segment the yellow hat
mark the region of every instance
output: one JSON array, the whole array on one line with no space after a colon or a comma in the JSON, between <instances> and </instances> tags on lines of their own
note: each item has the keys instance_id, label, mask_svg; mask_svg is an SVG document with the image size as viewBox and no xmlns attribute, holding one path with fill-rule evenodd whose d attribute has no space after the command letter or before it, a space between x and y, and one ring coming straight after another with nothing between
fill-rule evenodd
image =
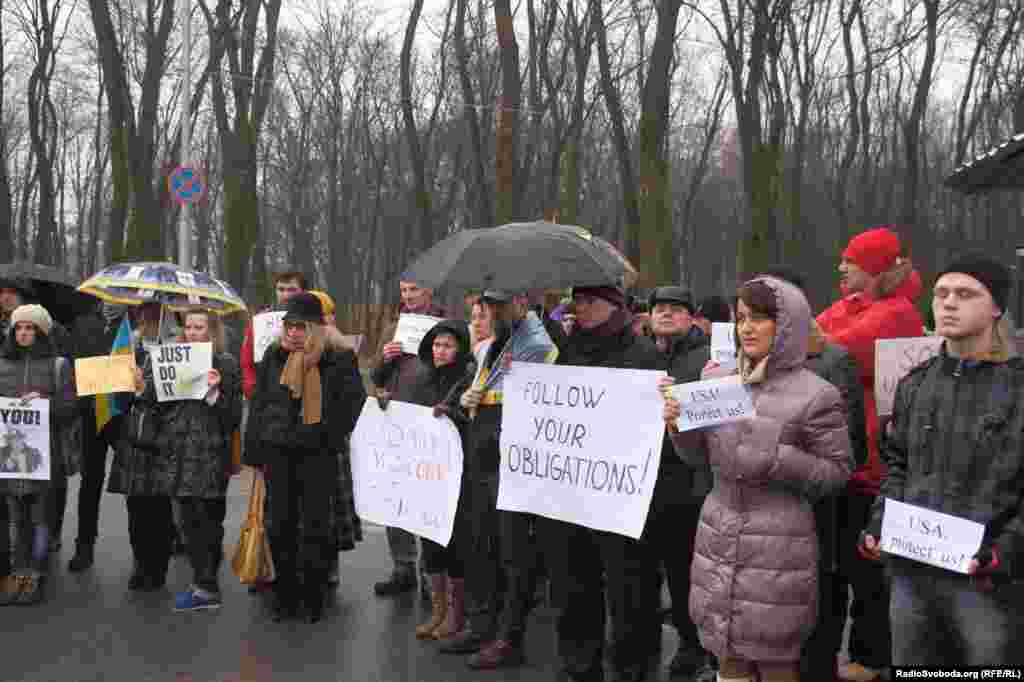
<instances>
[{"instance_id":1,"label":"yellow hat","mask_svg":"<svg viewBox=\"0 0 1024 682\"><path fill-rule=\"evenodd\" d=\"M324 315L329 315L335 313L335 303L329 294L321 291L310 290L309 293L317 297L320 300Z\"/></svg>"}]
</instances>

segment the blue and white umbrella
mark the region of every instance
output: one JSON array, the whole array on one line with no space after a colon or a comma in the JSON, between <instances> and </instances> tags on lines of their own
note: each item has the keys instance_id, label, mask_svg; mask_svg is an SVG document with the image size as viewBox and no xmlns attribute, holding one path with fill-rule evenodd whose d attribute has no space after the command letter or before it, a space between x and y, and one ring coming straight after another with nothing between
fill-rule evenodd
<instances>
[{"instance_id":1,"label":"blue and white umbrella","mask_svg":"<svg viewBox=\"0 0 1024 682\"><path fill-rule=\"evenodd\" d=\"M206 273L182 268L172 263L142 262L112 264L90 277L78 287L79 291L92 295L106 302L125 305L140 305L146 303L159 303L176 312L203 307L224 316L247 310L245 303L229 284Z\"/></svg>"}]
</instances>

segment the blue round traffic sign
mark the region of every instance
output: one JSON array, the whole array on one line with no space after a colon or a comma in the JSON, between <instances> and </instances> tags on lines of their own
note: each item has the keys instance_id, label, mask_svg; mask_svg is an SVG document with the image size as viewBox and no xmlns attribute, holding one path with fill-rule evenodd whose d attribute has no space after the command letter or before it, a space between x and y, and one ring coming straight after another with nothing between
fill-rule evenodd
<instances>
[{"instance_id":1,"label":"blue round traffic sign","mask_svg":"<svg viewBox=\"0 0 1024 682\"><path fill-rule=\"evenodd\" d=\"M185 164L175 168L173 172L168 176L168 188L173 199L180 204L192 204L198 201L205 195L207 187L205 179L199 169L191 165Z\"/></svg>"}]
</instances>

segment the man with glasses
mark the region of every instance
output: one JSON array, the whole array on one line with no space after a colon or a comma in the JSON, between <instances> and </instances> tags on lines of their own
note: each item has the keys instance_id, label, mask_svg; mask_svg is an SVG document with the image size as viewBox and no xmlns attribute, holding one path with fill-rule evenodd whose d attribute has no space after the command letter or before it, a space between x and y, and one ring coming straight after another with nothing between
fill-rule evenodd
<instances>
[{"instance_id":1,"label":"man with glasses","mask_svg":"<svg viewBox=\"0 0 1024 682\"><path fill-rule=\"evenodd\" d=\"M307 288L307 279L304 274L296 270L286 270L273 275L273 283L275 291L276 305L259 312L278 311L283 310L288 301L297 294L304 292ZM256 370L254 358L254 329L251 321L247 326L241 352L240 362L243 375L243 391L246 399L250 399L256 383Z\"/></svg>"}]
</instances>

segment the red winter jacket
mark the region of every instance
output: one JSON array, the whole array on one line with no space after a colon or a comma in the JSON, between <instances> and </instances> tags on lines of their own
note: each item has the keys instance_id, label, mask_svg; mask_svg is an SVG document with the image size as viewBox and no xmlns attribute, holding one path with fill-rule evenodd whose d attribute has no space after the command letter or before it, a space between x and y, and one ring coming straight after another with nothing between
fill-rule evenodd
<instances>
[{"instance_id":1,"label":"red winter jacket","mask_svg":"<svg viewBox=\"0 0 1024 682\"><path fill-rule=\"evenodd\" d=\"M256 383L257 378L254 357L254 328L251 316L246 325L245 333L243 342L240 352L240 365L242 373L242 385L243 393L246 399L251 399ZM254 315L270 311L275 308L265 307L256 312Z\"/></svg>"},{"instance_id":2,"label":"red winter jacket","mask_svg":"<svg viewBox=\"0 0 1024 682\"><path fill-rule=\"evenodd\" d=\"M861 293L852 294L837 301L816 318L818 325L830 341L844 347L856 360L861 373L861 381L864 392L869 454L866 464L855 472L850 480L850 488L853 493L869 496L878 496L886 470L879 456L878 441L878 421L874 391L875 369L875 341L879 339L914 337L924 335L924 323L913 303L922 293L922 282L918 273L908 267L904 272L897 272L894 283L887 287L883 285L879 298L873 298Z\"/></svg>"}]
</instances>

